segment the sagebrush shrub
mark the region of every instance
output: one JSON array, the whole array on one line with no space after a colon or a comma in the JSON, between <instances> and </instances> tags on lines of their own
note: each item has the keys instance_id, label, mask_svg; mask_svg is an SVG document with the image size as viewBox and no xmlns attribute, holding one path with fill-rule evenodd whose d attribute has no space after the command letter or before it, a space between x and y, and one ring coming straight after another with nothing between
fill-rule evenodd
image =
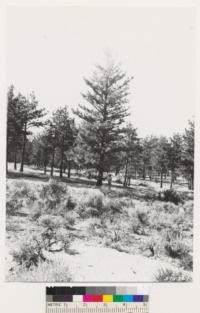
<instances>
[{"instance_id":1,"label":"sagebrush shrub","mask_svg":"<svg viewBox=\"0 0 200 313\"><path fill-rule=\"evenodd\" d=\"M173 189L168 189L164 191L162 192L164 193L160 193L158 198L162 201L171 202L177 205L178 204L183 202L183 199L182 199L180 194L176 191Z\"/></svg>"},{"instance_id":2,"label":"sagebrush shrub","mask_svg":"<svg viewBox=\"0 0 200 313\"><path fill-rule=\"evenodd\" d=\"M150 226L158 231L160 231L164 228L170 228L172 224L171 215L168 214L162 211L160 212L156 210L150 210L149 213L149 220Z\"/></svg>"},{"instance_id":3,"label":"sagebrush shrub","mask_svg":"<svg viewBox=\"0 0 200 313\"><path fill-rule=\"evenodd\" d=\"M66 185L64 188L63 184L58 182L54 180L50 180L47 184L43 185L41 190L40 192L40 196L42 199L46 199L50 198L51 199L55 199L57 203L61 201L64 195L66 195L68 191Z\"/></svg>"},{"instance_id":4,"label":"sagebrush shrub","mask_svg":"<svg viewBox=\"0 0 200 313\"><path fill-rule=\"evenodd\" d=\"M7 277L7 281L25 282L70 282L72 279L71 275L68 268L65 264L63 260L57 259L55 260L47 260L44 262L39 262L37 266L32 266L28 268L22 266L16 271L9 273L9 276Z\"/></svg>"},{"instance_id":5,"label":"sagebrush shrub","mask_svg":"<svg viewBox=\"0 0 200 313\"><path fill-rule=\"evenodd\" d=\"M22 242L17 250L13 250L11 253L13 257L14 261L26 268L30 268L32 265L37 266L39 262L44 261L45 261L45 256L44 258L43 251L44 245L42 239L37 236L29 236L29 237L25 239L27 240Z\"/></svg>"},{"instance_id":6,"label":"sagebrush shrub","mask_svg":"<svg viewBox=\"0 0 200 313\"><path fill-rule=\"evenodd\" d=\"M67 198L66 202L65 203L65 208L68 210L72 210L76 207L76 203L74 199L69 195Z\"/></svg>"},{"instance_id":7,"label":"sagebrush shrub","mask_svg":"<svg viewBox=\"0 0 200 313\"><path fill-rule=\"evenodd\" d=\"M121 210L124 205L124 201L119 199L113 199L106 197L103 200L103 207L105 212L111 211L114 212L112 213L121 212Z\"/></svg>"},{"instance_id":8,"label":"sagebrush shrub","mask_svg":"<svg viewBox=\"0 0 200 313\"><path fill-rule=\"evenodd\" d=\"M103 206L103 200L104 196L103 193L97 190L93 190L93 192L88 194L88 196L85 200L85 202L84 202L87 207L90 207L95 208L99 210L101 210Z\"/></svg>"},{"instance_id":9,"label":"sagebrush shrub","mask_svg":"<svg viewBox=\"0 0 200 313\"><path fill-rule=\"evenodd\" d=\"M184 255L183 255L180 261L180 265L182 266L184 270L192 271L193 269L193 257L188 253Z\"/></svg>"},{"instance_id":10,"label":"sagebrush shrub","mask_svg":"<svg viewBox=\"0 0 200 313\"><path fill-rule=\"evenodd\" d=\"M41 236L43 240L45 249L49 251L60 251L64 249L65 251L69 246L69 234L67 230L66 229L66 225L67 227L66 221L63 217L59 216L45 215L46 216L42 216L39 220L39 224L43 227L43 231L41 232Z\"/></svg>"},{"instance_id":11,"label":"sagebrush shrub","mask_svg":"<svg viewBox=\"0 0 200 313\"><path fill-rule=\"evenodd\" d=\"M119 184L123 184L123 182L121 178L118 178L114 181Z\"/></svg>"},{"instance_id":12,"label":"sagebrush shrub","mask_svg":"<svg viewBox=\"0 0 200 313\"><path fill-rule=\"evenodd\" d=\"M162 208L165 213L174 214L174 213L177 214L179 210L179 208L172 202L167 202L165 203L161 203L160 206L161 211L162 210Z\"/></svg>"},{"instance_id":13,"label":"sagebrush shrub","mask_svg":"<svg viewBox=\"0 0 200 313\"><path fill-rule=\"evenodd\" d=\"M162 245L160 240L157 239L159 238L151 238L147 240L141 248L142 252L143 251L149 250L151 252L151 256L158 255L159 257L162 252Z\"/></svg>"},{"instance_id":14,"label":"sagebrush shrub","mask_svg":"<svg viewBox=\"0 0 200 313\"><path fill-rule=\"evenodd\" d=\"M133 232L134 233L140 235L146 235L144 228L144 227L138 219L138 217L137 216L133 216L131 219L131 229Z\"/></svg>"},{"instance_id":15,"label":"sagebrush shrub","mask_svg":"<svg viewBox=\"0 0 200 313\"><path fill-rule=\"evenodd\" d=\"M49 215L48 214L41 216L39 219L39 224L44 227L47 228L55 229L56 230L64 224L64 220L63 217L59 216Z\"/></svg>"},{"instance_id":16,"label":"sagebrush shrub","mask_svg":"<svg viewBox=\"0 0 200 313\"><path fill-rule=\"evenodd\" d=\"M37 221L40 217L40 215L41 217L43 213L44 214L45 207L44 206L44 201L40 200L39 201L35 201L35 202L31 204L33 205L29 205L30 211L30 219L34 221Z\"/></svg>"},{"instance_id":17,"label":"sagebrush shrub","mask_svg":"<svg viewBox=\"0 0 200 313\"><path fill-rule=\"evenodd\" d=\"M186 275L180 271L175 271L171 269L160 269L156 275L155 276L156 281L159 282L188 282L192 281L191 277L187 275Z\"/></svg>"},{"instance_id":18,"label":"sagebrush shrub","mask_svg":"<svg viewBox=\"0 0 200 313\"><path fill-rule=\"evenodd\" d=\"M144 200L148 201L152 201L151 202L156 200L158 198L158 194L154 191L146 191L144 195Z\"/></svg>"},{"instance_id":19,"label":"sagebrush shrub","mask_svg":"<svg viewBox=\"0 0 200 313\"><path fill-rule=\"evenodd\" d=\"M167 255L173 258L177 258L181 259L183 257L187 254L188 254L190 250L188 246L184 243L181 241L177 239L178 240L172 240L168 242L166 242L164 246Z\"/></svg>"},{"instance_id":20,"label":"sagebrush shrub","mask_svg":"<svg viewBox=\"0 0 200 313\"><path fill-rule=\"evenodd\" d=\"M139 220L141 224L145 225L146 226L150 225L149 224L149 222L148 213L144 210L137 210L136 213Z\"/></svg>"},{"instance_id":21,"label":"sagebrush shrub","mask_svg":"<svg viewBox=\"0 0 200 313\"><path fill-rule=\"evenodd\" d=\"M6 203L6 214L9 215L15 214L17 212L21 209L23 205L23 201L21 199L15 198L10 198L12 199L8 199Z\"/></svg>"}]
</instances>

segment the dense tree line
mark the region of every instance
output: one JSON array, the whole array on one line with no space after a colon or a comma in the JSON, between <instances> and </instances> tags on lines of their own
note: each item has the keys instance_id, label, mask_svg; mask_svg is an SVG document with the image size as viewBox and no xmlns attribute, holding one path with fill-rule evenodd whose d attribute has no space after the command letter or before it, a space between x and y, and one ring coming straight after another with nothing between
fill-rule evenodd
<instances>
[{"instance_id":1,"label":"dense tree line","mask_svg":"<svg viewBox=\"0 0 200 313\"><path fill-rule=\"evenodd\" d=\"M24 163L42 168L45 175L49 170L50 176L54 176L54 169L58 170L61 178L64 173L70 178L71 170L82 171L90 177L95 176L97 185L101 186L106 173L111 172L123 176L123 185L128 187L131 183L131 179L141 179L159 182L162 189L164 179L168 178L171 189L179 177L187 179L189 189L193 189L194 181L194 121L189 121L188 127L183 134L174 134L171 138L150 136L143 138L138 138L137 131L132 124L128 124L126 119L129 115L128 98L131 79L121 69L119 65L112 63L105 67L97 66L91 78L84 80L89 90L82 95L84 103L80 105L73 112L73 116L70 116L67 106L58 108L49 119L45 119L46 112L43 108L39 108L34 92L27 96L14 94L14 86L9 86L8 91L7 134L7 162L13 162L15 171L20 161L20 172L24 171ZM33 136L33 127L42 127L39 135ZM78 118L78 125L76 125L74 117Z\"/></svg>"}]
</instances>

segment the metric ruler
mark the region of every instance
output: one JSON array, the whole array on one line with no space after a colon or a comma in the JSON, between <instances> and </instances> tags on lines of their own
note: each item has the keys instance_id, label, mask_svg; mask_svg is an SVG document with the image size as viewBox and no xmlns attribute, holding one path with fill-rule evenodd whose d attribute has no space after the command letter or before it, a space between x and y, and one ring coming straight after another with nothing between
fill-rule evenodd
<instances>
[{"instance_id":1,"label":"metric ruler","mask_svg":"<svg viewBox=\"0 0 200 313\"><path fill-rule=\"evenodd\" d=\"M147 288L128 287L124 287L120 286L118 287L106 286L107 287L99 286L89 286L85 287L81 286L67 287L46 287L46 313L149 313L149 297L148 293Z\"/></svg>"},{"instance_id":2,"label":"metric ruler","mask_svg":"<svg viewBox=\"0 0 200 313\"><path fill-rule=\"evenodd\" d=\"M96 303L92 302L88 303L74 302L47 302L46 309L46 313L149 313L149 307L148 303L138 303L134 302L128 303Z\"/></svg>"}]
</instances>

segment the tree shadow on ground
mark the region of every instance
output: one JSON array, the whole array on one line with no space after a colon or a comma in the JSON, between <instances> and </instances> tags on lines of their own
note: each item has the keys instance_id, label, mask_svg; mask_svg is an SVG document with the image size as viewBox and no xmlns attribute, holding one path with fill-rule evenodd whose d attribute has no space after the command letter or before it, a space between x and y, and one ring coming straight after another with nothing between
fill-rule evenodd
<instances>
[{"instance_id":1,"label":"tree shadow on ground","mask_svg":"<svg viewBox=\"0 0 200 313\"><path fill-rule=\"evenodd\" d=\"M153 187L149 186L145 187L143 186L139 186L138 183L132 184L129 186L125 187L121 185L114 183L113 182L112 186L110 190L108 188L108 184L107 183L103 183L102 187L97 187L96 185L96 181L94 180L90 180L86 178L82 177L76 177L72 176L71 178L63 177L64 178L56 177L55 175L54 179L59 182L65 182L68 186L80 188L93 188L101 190L101 188L105 188L105 190L102 189L103 193L108 195L108 196L112 198L119 197L128 197L140 200L145 200L148 193L151 199L155 193L155 189ZM8 172L7 174L7 178L18 179L22 179L35 181L39 181L48 182L50 177L42 173L28 173L12 172Z\"/></svg>"}]
</instances>

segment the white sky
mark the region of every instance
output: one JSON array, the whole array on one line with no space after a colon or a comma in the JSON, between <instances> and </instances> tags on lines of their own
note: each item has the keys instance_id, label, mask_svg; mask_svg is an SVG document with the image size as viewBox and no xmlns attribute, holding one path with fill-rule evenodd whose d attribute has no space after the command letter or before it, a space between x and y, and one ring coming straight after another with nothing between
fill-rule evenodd
<instances>
[{"instance_id":1,"label":"white sky","mask_svg":"<svg viewBox=\"0 0 200 313\"><path fill-rule=\"evenodd\" d=\"M121 62L124 70L131 76L135 76L131 86L130 104L131 110L131 120L138 129L139 137L152 134L169 136L178 131L182 132L187 125L187 119L194 117L195 96L195 12L193 7L154 7L149 8L145 7L126 8L122 7L109 8L85 7L9 7L7 13L7 85L14 84L17 92L27 93L33 90L41 106L45 106L48 111L54 110L59 106L67 105L72 108L83 101L80 92L85 91L85 84L83 80L83 76L87 77L91 74L95 64L105 62L105 52L109 51L117 61Z\"/></svg>"}]
</instances>

